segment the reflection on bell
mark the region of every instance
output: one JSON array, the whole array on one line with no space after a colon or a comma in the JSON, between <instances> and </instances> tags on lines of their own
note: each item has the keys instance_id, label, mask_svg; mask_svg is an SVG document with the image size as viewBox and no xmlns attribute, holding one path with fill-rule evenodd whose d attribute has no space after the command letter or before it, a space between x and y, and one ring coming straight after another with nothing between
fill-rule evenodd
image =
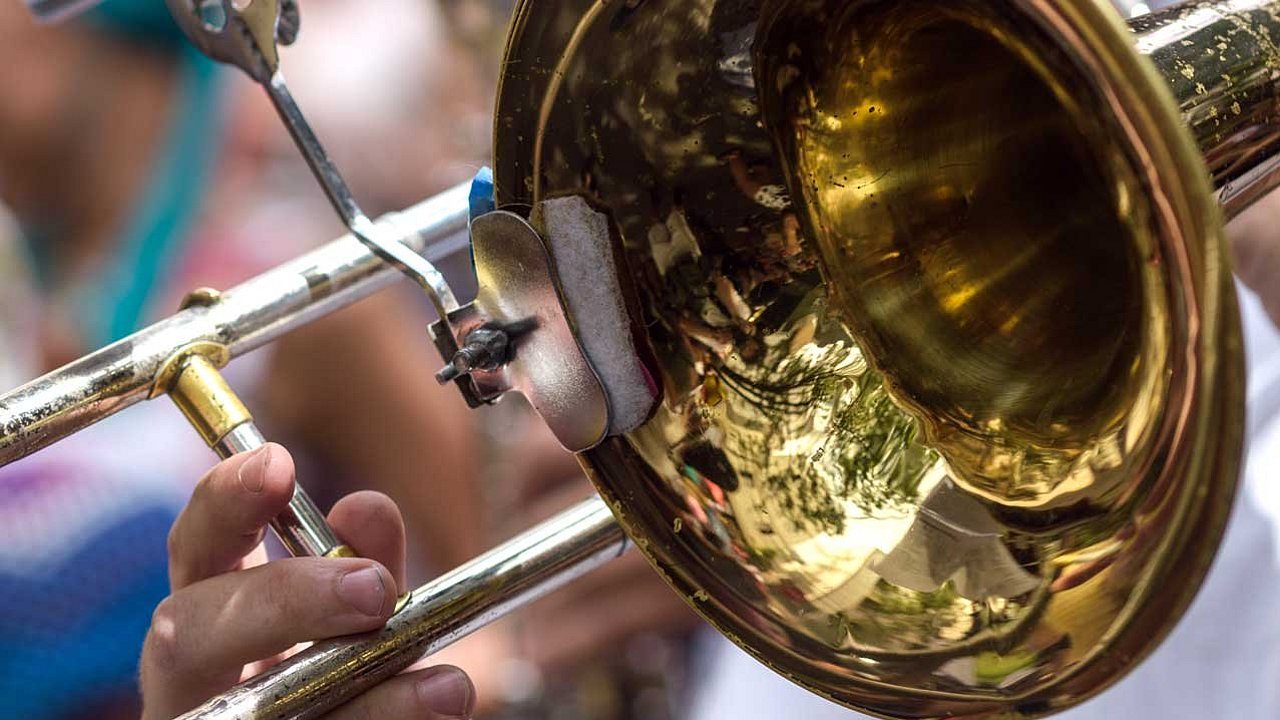
<instances>
[{"instance_id":1,"label":"reflection on bell","mask_svg":"<svg viewBox=\"0 0 1280 720\"><path fill-rule=\"evenodd\" d=\"M921 502L918 514L907 533L891 552L874 566L874 570L889 583L922 593L933 593L949 583L960 597L979 602L992 598L1016 598L1032 592L1041 584L1041 579L1021 566L1002 541L1002 527L981 503L946 479Z\"/></svg>"}]
</instances>

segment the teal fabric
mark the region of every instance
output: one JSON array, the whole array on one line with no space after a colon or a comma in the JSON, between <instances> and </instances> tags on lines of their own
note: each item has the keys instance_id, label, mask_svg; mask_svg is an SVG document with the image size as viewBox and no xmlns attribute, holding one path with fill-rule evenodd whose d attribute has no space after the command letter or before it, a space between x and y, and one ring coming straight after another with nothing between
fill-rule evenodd
<instances>
[{"instance_id":1,"label":"teal fabric","mask_svg":"<svg viewBox=\"0 0 1280 720\"><path fill-rule=\"evenodd\" d=\"M138 329L159 284L179 258L185 241L197 220L222 133L218 104L220 70L217 65L188 44L179 51L182 75L178 87L178 95L172 107L169 128L151 176L98 282L83 294L81 307L89 342L95 346L114 341Z\"/></svg>"},{"instance_id":2,"label":"teal fabric","mask_svg":"<svg viewBox=\"0 0 1280 720\"><path fill-rule=\"evenodd\" d=\"M171 16L165 0L107 0L85 15L85 21L118 35L146 44L178 51L187 44L186 38Z\"/></svg>"},{"instance_id":3,"label":"teal fabric","mask_svg":"<svg viewBox=\"0 0 1280 720\"><path fill-rule=\"evenodd\" d=\"M221 138L222 127L219 103L222 71L218 63L207 58L188 42L171 18L164 0L108 0L82 19L97 29L146 45L171 51L180 74L174 101L170 106L168 127L151 174L97 280L76 292L76 305L86 343L96 347L117 340L139 328L160 283L171 272L198 217ZM23 227L37 277L46 286L51 280L57 259L47 252L54 245L40 238L59 232L56 223L34 222Z\"/></svg>"}]
</instances>

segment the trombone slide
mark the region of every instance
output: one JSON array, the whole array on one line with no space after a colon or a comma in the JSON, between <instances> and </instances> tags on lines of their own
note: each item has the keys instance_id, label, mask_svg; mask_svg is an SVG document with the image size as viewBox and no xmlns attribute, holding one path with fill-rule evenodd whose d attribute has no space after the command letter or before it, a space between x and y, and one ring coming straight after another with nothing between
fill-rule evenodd
<instances>
[{"instance_id":1,"label":"trombone slide","mask_svg":"<svg viewBox=\"0 0 1280 720\"><path fill-rule=\"evenodd\" d=\"M192 306L10 392L0 396L0 466L11 463L153 395L156 383L175 351L206 342L224 347L231 358L251 351L312 320L353 303L391 284L401 274L352 236L347 235L226 291L212 304ZM466 248L469 183L463 183L405 210L379 218L378 223L414 251L437 259Z\"/></svg>"}]
</instances>

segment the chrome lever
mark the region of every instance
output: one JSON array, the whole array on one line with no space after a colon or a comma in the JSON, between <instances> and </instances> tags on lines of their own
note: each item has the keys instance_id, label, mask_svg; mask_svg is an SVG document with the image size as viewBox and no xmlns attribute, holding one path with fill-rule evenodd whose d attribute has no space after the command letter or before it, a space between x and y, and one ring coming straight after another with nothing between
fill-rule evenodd
<instances>
[{"instance_id":1,"label":"chrome lever","mask_svg":"<svg viewBox=\"0 0 1280 720\"><path fill-rule=\"evenodd\" d=\"M417 283L429 297L440 318L447 319L459 306L451 288L433 264L381 230L360 208L343 177L329 157L290 92L280 69L277 42L291 44L300 28L296 0L165 0L179 27L198 48L212 59L238 67L262 86L326 196L351 234L381 258ZM458 350L451 336L444 342L454 344L446 358Z\"/></svg>"}]
</instances>

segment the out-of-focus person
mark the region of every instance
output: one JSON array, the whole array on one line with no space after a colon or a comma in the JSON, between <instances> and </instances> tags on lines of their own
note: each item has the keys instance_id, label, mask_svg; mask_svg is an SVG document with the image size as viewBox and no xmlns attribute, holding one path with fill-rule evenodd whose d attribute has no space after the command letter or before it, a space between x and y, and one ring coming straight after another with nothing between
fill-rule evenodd
<instances>
[{"instance_id":1,"label":"out-of-focus person","mask_svg":"<svg viewBox=\"0 0 1280 720\"><path fill-rule=\"evenodd\" d=\"M178 33L160 0L110 0L82 19L52 27L36 25L19 2L0 5L0 199L11 211L0 235L0 373L4 391L174 311L183 294L198 286L225 288L342 232L253 83L199 56ZM0 716L29 719L138 717L137 658L152 611L167 593L165 537L211 454L164 400L131 409L0 472ZM302 482L330 501L355 486L381 489L402 504L414 533L411 556L416 580L475 555L484 545L473 418L451 388L438 387L431 374L440 361L426 337L422 299L407 291L372 298L229 366L228 376L270 435L298 447ZM296 63L297 93L322 133L341 127L344 100L363 112L368 134L329 144L372 214L418 200L472 174L488 139L460 122L419 123L423 110L445 105L456 118L486 116L488 93L448 41L431 1L399 0L358 7L359 25L324 8L352 3L311 0L305 12L322 54ZM325 28L338 27L351 40L324 39ZM358 66L362 75L334 78L335 69ZM291 53L315 52L304 38Z\"/></svg>"},{"instance_id":2,"label":"out-of-focus person","mask_svg":"<svg viewBox=\"0 0 1280 720\"><path fill-rule=\"evenodd\" d=\"M531 605L502 623L509 640L508 655L499 659L498 673L478 681L484 717L494 720L678 720L684 717L684 706L691 684L691 638L701 622L683 600L658 576L640 553L634 552L592 572ZM547 428L524 402L506 402L487 414L483 423L488 449L489 496L497 536L508 536L584 499L594 492L575 460L557 444Z\"/></svg>"}]
</instances>

